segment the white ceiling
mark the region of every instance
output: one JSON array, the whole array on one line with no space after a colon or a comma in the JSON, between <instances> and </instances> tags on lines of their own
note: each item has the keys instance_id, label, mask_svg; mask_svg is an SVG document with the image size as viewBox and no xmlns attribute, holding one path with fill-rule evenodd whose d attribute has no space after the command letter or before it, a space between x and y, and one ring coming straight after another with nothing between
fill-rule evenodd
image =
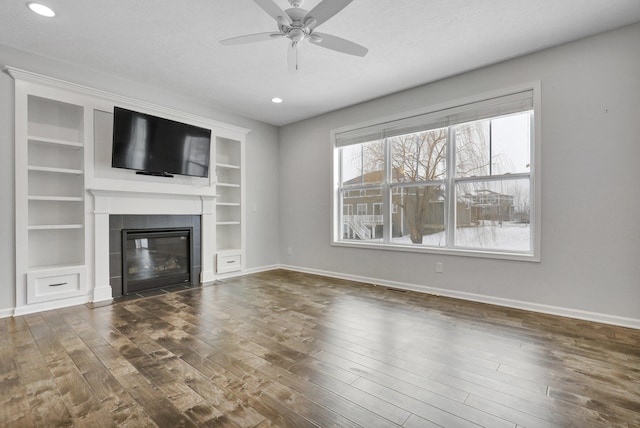
<instances>
[{"instance_id":1,"label":"white ceiling","mask_svg":"<svg viewBox=\"0 0 640 428\"><path fill-rule=\"evenodd\" d=\"M0 5L0 44L136 81L165 88L220 108L275 125L282 125L535 51L640 21L640 0L355 0L337 15L319 27L319 31L348 39L369 48L369 53L363 58L343 54L303 42L301 72L295 75L288 73L286 60L287 42L282 39L241 46L221 46L219 40L252 33L276 31L276 22L251 0L41 0L58 12L53 20L36 16L25 7L26 0L1 0ZM310 11L320 0L307 0L303 7ZM269 101L276 95L285 102L276 106ZM284 9L290 7L287 0L273 0Z\"/></svg>"}]
</instances>

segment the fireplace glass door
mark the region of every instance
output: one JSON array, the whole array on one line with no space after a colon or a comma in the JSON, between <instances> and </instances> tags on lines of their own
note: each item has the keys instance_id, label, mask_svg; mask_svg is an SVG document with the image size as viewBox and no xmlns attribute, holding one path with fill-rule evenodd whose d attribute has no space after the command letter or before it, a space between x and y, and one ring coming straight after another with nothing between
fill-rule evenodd
<instances>
[{"instance_id":1,"label":"fireplace glass door","mask_svg":"<svg viewBox=\"0 0 640 428\"><path fill-rule=\"evenodd\" d=\"M123 230L123 250L122 254L123 260L123 288L124 294L166 286L191 282L191 228L181 229Z\"/></svg>"}]
</instances>

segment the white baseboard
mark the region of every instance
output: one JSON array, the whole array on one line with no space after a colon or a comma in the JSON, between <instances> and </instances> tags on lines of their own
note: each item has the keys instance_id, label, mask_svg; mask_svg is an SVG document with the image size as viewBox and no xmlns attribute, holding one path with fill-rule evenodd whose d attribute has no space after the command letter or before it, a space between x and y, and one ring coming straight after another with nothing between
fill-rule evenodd
<instances>
[{"instance_id":1,"label":"white baseboard","mask_svg":"<svg viewBox=\"0 0 640 428\"><path fill-rule=\"evenodd\" d=\"M244 269L240 271L233 272L222 274L217 274L214 280L221 280L233 278L241 276L269 271L279 269L281 265L270 265L268 266L258 267L256 268Z\"/></svg>"},{"instance_id":2,"label":"white baseboard","mask_svg":"<svg viewBox=\"0 0 640 428\"><path fill-rule=\"evenodd\" d=\"M30 314L49 310L85 304L89 302L88 296L81 296L77 297L58 300L27 305L14 308L14 316L17 316Z\"/></svg>"},{"instance_id":3,"label":"white baseboard","mask_svg":"<svg viewBox=\"0 0 640 428\"><path fill-rule=\"evenodd\" d=\"M279 268L294 271L366 283L378 286L383 286L407 290L470 301L535 312L589 321L636 329L640 329L640 319L629 318L612 315L554 306L477 294L444 289L408 283L399 282L367 277L287 265L280 265Z\"/></svg>"},{"instance_id":4,"label":"white baseboard","mask_svg":"<svg viewBox=\"0 0 640 428\"><path fill-rule=\"evenodd\" d=\"M0 309L0 319L10 317L14 315L14 308L9 308L5 309Z\"/></svg>"},{"instance_id":5,"label":"white baseboard","mask_svg":"<svg viewBox=\"0 0 640 428\"><path fill-rule=\"evenodd\" d=\"M272 265L255 268L247 269L242 272L243 275L252 274L270 271L275 270L282 268L282 266L278 264L274 265Z\"/></svg>"}]
</instances>

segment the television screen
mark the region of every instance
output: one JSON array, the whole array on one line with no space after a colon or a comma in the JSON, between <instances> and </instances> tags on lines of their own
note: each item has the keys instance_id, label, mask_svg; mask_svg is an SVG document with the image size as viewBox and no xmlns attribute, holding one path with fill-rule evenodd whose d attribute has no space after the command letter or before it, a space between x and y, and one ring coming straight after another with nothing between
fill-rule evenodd
<instances>
[{"instance_id":1,"label":"television screen","mask_svg":"<svg viewBox=\"0 0 640 428\"><path fill-rule=\"evenodd\" d=\"M112 167L136 170L140 173L153 175L168 176L175 174L200 177L208 177L210 153L211 130L118 107L114 107Z\"/></svg>"}]
</instances>

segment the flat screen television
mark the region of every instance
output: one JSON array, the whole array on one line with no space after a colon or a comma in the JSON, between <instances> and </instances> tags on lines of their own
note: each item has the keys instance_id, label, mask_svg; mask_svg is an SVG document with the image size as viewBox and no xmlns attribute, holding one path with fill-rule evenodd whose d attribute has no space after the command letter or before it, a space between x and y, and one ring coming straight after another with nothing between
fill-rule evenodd
<instances>
[{"instance_id":1,"label":"flat screen television","mask_svg":"<svg viewBox=\"0 0 640 428\"><path fill-rule=\"evenodd\" d=\"M115 106L114 111L112 160L112 167L136 170L138 174L172 177L173 174L208 178L211 140L211 130L122 108Z\"/></svg>"}]
</instances>

